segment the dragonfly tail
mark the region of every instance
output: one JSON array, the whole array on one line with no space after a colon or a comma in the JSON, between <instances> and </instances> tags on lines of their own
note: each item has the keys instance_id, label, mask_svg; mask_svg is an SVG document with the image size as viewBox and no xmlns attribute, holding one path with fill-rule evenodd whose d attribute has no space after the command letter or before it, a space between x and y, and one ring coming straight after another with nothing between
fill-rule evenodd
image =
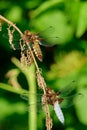
<instances>
[{"instance_id":1,"label":"dragonfly tail","mask_svg":"<svg viewBox=\"0 0 87 130\"><path fill-rule=\"evenodd\" d=\"M54 104L54 110L58 118L63 125L64 123L64 117L61 109L57 100Z\"/></svg>"}]
</instances>

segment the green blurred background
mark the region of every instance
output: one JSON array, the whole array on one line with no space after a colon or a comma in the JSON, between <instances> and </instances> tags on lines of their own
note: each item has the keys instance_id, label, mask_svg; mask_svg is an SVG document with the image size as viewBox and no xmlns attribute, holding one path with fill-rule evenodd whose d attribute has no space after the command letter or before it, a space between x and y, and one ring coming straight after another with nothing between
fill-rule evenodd
<instances>
[{"instance_id":1,"label":"green blurred background","mask_svg":"<svg viewBox=\"0 0 87 130\"><path fill-rule=\"evenodd\" d=\"M19 27L22 32L27 29L28 29L36 33L41 31L51 26L55 27L55 32L50 32L47 35L53 34L59 37L59 41L55 46L51 47L46 47L42 46L41 48L43 53L43 63L37 62L42 71L48 86L52 87L56 91L71 83L72 79L76 81L76 92L80 92L83 94L83 98L77 103L76 103L71 107L67 109L62 109L65 117L65 125L63 126L58 120L56 116L53 111L51 114L53 121L53 130L57 129L64 130L87 130L87 1L85 0L0 0L0 14L15 23ZM3 34L7 33L6 25L3 25L3 29L0 33L0 89L0 104L0 130L28 130L28 114L26 111L27 102L21 99L18 91L11 94L12 88L10 91L8 83L10 83L20 89L21 87L27 90L29 85L27 80L26 72L22 71L21 66L19 62L16 63L14 58L11 62L11 58L14 57L20 59L20 51L14 51L10 48L8 40L3 37ZM36 115L38 116L37 124L37 129L42 130L46 129L45 126L45 117L42 112ZM33 84L37 83L33 80ZM35 73L33 68L32 70L34 74ZM31 72L30 75L31 77Z\"/></svg>"}]
</instances>

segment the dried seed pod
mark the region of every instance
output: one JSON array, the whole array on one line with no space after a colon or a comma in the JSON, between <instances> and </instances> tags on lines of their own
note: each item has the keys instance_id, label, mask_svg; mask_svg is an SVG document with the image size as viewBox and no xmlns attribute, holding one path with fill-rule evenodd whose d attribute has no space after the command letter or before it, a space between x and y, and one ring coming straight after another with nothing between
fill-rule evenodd
<instances>
[{"instance_id":1,"label":"dried seed pod","mask_svg":"<svg viewBox=\"0 0 87 130\"><path fill-rule=\"evenodd\" d=\"M8 30L9 42L13 50L16 50L16 47L15 49L13 42L12 44L13 38L13 34L15 30L14 27L11 31L11 25L8 25L7 31Z\"/></svg>"},{"instance_id":2,"label":"dried seed pod","mask_svg":"<svg viewBox=\"0 0 87 130\"><path fill-rule=\"evenodd\" d=\"M40 89L41 88L42 89L46 87L46 84L43 77L41 76L40 72L37 71L36 73L38 85Z\"/></svg>"},{"instance_id":3,"label":"dried seed pod","mask_svg":"<svg viewBox=\"0 0 87 130\"><path fill-rule=\"evenodd\" d=\"M33 61L33 59L30 51L28 50L26 51L27 55L27 63L29 67Z\"/></svg>"},{"instance_id":4,"label":"dried seed pod","mask_svg":"<svg viewBox=\"0 0 87 130\"><path fill-rule=\"evenodd\" d=\"M29 50L25 50L27 51L22 51L21 54L21 59L20 59L22 64L27 65L25 66L30 66L33 61L32 55L31 54Z\"/></svg>"},{"instance_id":5,"label":"dried seed pod","mask_svg":"<svg viewBox=\"0 0 87 130\"><path fill-rule=\"evenodd\" d=\"M26 65L26 61L27 61L25 56L24 53L21 52L21 56L20 60L22 64Z\"/></svg>"},{"instance_id":6,"label":"dried seed pod","mask_svg":"<svg viewBox=\"0 0 87 130\"><path fill-rule=\"evenodd\" d=\"M0 18L0 31L2 31L2 20Z\"/></svg>"}]
</instances>

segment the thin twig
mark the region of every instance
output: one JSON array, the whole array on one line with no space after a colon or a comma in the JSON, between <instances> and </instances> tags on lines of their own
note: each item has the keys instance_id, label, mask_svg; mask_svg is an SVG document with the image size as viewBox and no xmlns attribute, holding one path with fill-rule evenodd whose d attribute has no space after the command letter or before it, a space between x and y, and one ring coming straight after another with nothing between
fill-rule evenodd
<instances>
[{"instance_id":1,"label":"thin twig","mask_svg":"<svg viewBox=\"0 0 87 130\"><path fill-rule=\"evenodd\" d=\"M52 120L50 116L50 113L48 104L46 94L46 83L44 79L41 75L41 72L39 71L37 71L37 75L38 87L39 85L40 89L41 87L44 92L44 94L42 98L42 102L43 108L45 112L46 116L46 124L47 130L51 130L52 126ZM44 104L44 102L45 102L45 103Z\"/></svg>"},{"instance_id":2,"label":"thin twig","mask_svg":"<svg viewBox=\"0 0 87 130\"><path fill-rule=\"evenodd\" d=\"M0 16L0 20L2 20L7 23L13 27L18 31L21 36L22 38L23 36L23 34L17 26L10 21L6 19L6 18L1 15Z\"/></svg>"}]
</instances>

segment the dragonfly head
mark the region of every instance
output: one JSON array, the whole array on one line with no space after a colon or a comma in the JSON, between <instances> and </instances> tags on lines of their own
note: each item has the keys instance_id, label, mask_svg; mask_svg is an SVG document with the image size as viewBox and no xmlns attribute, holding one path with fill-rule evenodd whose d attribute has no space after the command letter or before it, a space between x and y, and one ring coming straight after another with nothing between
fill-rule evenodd
<instances>
[{"instance_id":1,"label":"dragonfly head","mask_svg":"<svg viewBox=\"0 0 87 130\"><path fill-rule=\"evenodd\" d=\"M29 36L31 35L31 32L29 30L25 30L27 31L24 31L24 35Z\"/></svg>"}]
</instances>

